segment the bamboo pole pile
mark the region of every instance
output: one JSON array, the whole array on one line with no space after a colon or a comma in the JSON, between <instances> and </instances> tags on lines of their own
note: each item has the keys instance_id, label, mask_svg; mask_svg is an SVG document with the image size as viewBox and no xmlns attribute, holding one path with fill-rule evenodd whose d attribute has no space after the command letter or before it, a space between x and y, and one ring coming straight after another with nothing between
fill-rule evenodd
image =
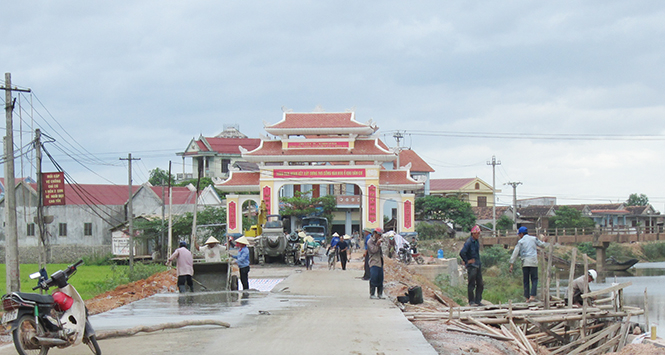
<instances>
[{"instance_id":1,"label":"bamboo pole pile","mask_svg":"<svg viewBox=\"0 0 665 355\"><path fill-rule=\"evenodd\" d=\"M546 309L546 303L520 303L504 305L491 305L479 307L447 307L436 312L411 311L403 313L410 321L443 321L448 325L446 330L484 336L511 343L523 354L536 355L539 348L546 348L551 354L602 354L606 352L621 350L625 344L630 328L631 317L643 314L645 310L635 307L624 306L622 301L623 289L632 283L628 282L581 295L586 303L600 295L611 294L610 298L601 299L596 304L569 308L565 302L552 297Z\"/></svg>"}]
</instances>

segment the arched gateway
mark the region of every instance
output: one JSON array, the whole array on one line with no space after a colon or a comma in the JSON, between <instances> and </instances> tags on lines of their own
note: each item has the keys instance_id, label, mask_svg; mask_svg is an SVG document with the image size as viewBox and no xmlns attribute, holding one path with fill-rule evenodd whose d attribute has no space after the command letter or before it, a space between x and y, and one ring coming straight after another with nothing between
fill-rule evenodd
<instances>
[{"instance_id":1,"label":"arched gateway","mask_svg":"<svg viewBox=\"0 0 665 355\"><path fill-rule=\"evenodd\" d=\"M414 201L416 192L423 189L423 183L410 178L410 165L396 169L393 168L397 155L386 146L375 134L379 128L370 121L364 124L355 120L355 112L335 113L302 113L284 112L282 120L272 125L265 125L265 131L276 138L263 138L258 148L249 151L240 146L243 160L258 164L259 171L231 171L229 177L214 187L227 192L259 192L258 196L231 194L227 195L227 233L242 233L242 219L241 206L245 199L258 198L264 202L269 214L279 214L280 191L290 193L304 185L317 197L329 194L337 195L338 208L346 215L345 232L350 235L354 215L362 228L383 228L383 201L389 199L397 201L397 232L414 232Z\"/></svg>"}]
</instances>

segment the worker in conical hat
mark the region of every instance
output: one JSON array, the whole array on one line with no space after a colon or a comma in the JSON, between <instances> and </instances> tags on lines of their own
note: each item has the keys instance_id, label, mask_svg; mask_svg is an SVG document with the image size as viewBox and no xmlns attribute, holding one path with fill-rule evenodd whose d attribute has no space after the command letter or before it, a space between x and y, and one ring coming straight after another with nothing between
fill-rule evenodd
<instances>
[{"instance_id":1,"label":"worker in conical hat","mask_svg":"<svg viewBox=\"0 0 665 355\"><path fill-rule=\"evenodd\" d=\"M240 280L244 291L249 289L249 280L248 276L250 269L249 250L247 246L249 245L249 240L245 236L241 236L243 237L238 238L235 242L239 249L238 254L232 257L237 260L236 261L239 268L240 276Z\"/></svg>"},{"instance_id":2,"label":"worker in conical hat","mask_svg":"<svg viewBox=\"0 0 665 355\"><path fill-rule=\"evenodd\" d=\"M225 247L221 245L220 241L215 238L216 237L210 236L203 245L198 247L198 251L203 254L205 258L205 262L221 262L221 257L224 253L226 249Z\"/></svg>"}]
</instances>

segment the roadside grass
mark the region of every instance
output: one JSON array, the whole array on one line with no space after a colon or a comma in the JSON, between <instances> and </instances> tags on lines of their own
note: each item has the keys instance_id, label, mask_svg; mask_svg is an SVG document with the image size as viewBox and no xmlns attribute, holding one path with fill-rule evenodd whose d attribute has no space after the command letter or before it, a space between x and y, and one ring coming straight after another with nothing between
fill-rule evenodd
<instances>
[{"instance_id":1,"label":"roadside grass","mask_svg":"<svg viewBox=\"0 0 665 355\"><path fill-rule=\"evenodd\" d=\"M158 264L146 264L136 263L134 266L134 272L130 274L128 265L83 265L79 267L75 275L70 279L70 283L75 287L84 300L93 298L102 293L111 290L120 285L147 278L156 273L167 270L166 266ZM37 281L29 279L29 275L40 270L38 264L20 264L20 280L22 292L35 292L31 288L37 285ZM70 264L47 264L46 269L49 275L59 270L63 270ZM0 264L0 285L6 286L6 264Z\"/></svg>"}]
</instances>

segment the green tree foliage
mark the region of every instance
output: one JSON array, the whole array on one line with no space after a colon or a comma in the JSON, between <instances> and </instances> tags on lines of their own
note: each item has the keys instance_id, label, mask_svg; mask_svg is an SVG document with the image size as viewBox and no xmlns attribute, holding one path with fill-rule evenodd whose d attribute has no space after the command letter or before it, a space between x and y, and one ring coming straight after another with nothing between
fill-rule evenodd
<instances>
[{"instance_id":1,"label":"green tree foliage","mask_svg":"<svg viewBox=\"0 0 665 355\"><path fill-rule=\"evenodd\" d=\"M513 228L513 220L507 216L503 215L497 221L497 230L512 230Z\"/></svg>"},{"instance_id":2,"label":"green tree foliage","mask_svg":"<svg viewBox=\"0 0 665 355\"><path fill-rule=\"evenodd\" d=\"M163 235L167 235L168 221L162 221L160 218L151 220L142 218L134 219L134 227L138 233L138 238L147 241L152 241L157 245L161 245L160 240L163 230ZM172 223L173 247L177 246L179 240L188 240L192 230L193 220L193 213L189 212L179 216L174 216ZM197 213L197 226L211 224L222 224L226 223L226 208L206 207ZM215 227L206 227L206 236L212 235L219 239L225 232L225 226L217 226Z\"/></svg>"},{"instance_id":3,"label":"green tree foliage","mask_svg":"<svg viewBox=\"0 0 665 355\"><path fill-rule=\"evenodd\" d=\"M175 183L175 178L173 175L169 175L168 171L161 169L157 167L156 169L150 170L149 177L149 183L154 186L164 186L168 185L170 180L172 187Z\"/></svg>"},{"instance_id":4,"label":"green tree foliage","mask_svg":"<svg viewBox=\"0 0 665 355\"><path fill-rule=\"evenodd\" d=\"M579 252L577 258L579 263L579 260L584 260L580 258L582 254L585 254L590 257L595 259L596 257L596 249L594 248L593 247L591 242L582 242L577 245L577 248Z\"/></svg>"},{"instance_id":5,"label":"green tree foliage","mask_svg":"<svg viewBox=\"0 0 665 355\"><path fill-rule=\"evenodd\" d=\"M442 223L430 223L423 221L416 224L415 230L418 234L418 238L422 240L440 239L445 236L452 237L453 235L449 230L448 226Z\"/></svg>"},{"instance_id":6,"label":"green tree foliage","mask_svg":"<svg viewBox=\"0 0 665 355\"><path fill-rule=\"evenodd\" d=\"M199 182L199 190L203 190L206 187L211 185L214 186L214 184L211 177L202 177ZM195 177L194 179L184 180L177 184L177 186L186 186L191 183L192 185L196 187L197 185L197 180Z\"/></svg>"},{"instance_id":7,"label":"green tree foliage","mask_svg":"<svg viewBox=\"0 0 665 355\"><path fill-rule=\"evenodd\" d=\"M441 220L447 222L451 222L456 227L462 228L464 230L469 230L476 223L476 218L469 203L460 200L456 198L448 198L430 195L422 197L416 199L415 204L415 212L419 220Z\"/></svg>"},{"instance_id":8,"label":"green tree foliage","mask_svg":"<svg viewBox=\"0 0 665 355\"><path fill-rule=\"evenodd\" d=\"M641 194L633 193L634 194L630 194L628 200L626 201L626 205L629 206L646 206L649 204L649 200L647 196L645 194Z\"/></svg>"},{"instance_id":9,"label":"green tree foliage","mask_svg":"<svg viewBox=\"0 0 665 355\"><path fill-rule=\"evenodd\" d=\"M336 209L336 198L332 195L327 195L322 197L312 198L310 196L310 191L304 192L295 191L294 196L289 198L285 197L280 198L282 205L280 211L280 215L284 217L289 216L299 218L314 215L318 215L327 219L329 223L332 222L333 213Z\"/></svg>"},{"instance_id":10,"label":"green tree foliage","mask_svg":"<svg viewBox=\"0 0 665 355\"><path fill-rule=\"evenodd\" d=\"M567 206L563 206L556 211L556 215L549 219L550 223L550 227L557 228L582 228L591 229L595 227L595 224L591 218L585 217L582 216L580 211Z\"/></svg>"}]
</instances>

